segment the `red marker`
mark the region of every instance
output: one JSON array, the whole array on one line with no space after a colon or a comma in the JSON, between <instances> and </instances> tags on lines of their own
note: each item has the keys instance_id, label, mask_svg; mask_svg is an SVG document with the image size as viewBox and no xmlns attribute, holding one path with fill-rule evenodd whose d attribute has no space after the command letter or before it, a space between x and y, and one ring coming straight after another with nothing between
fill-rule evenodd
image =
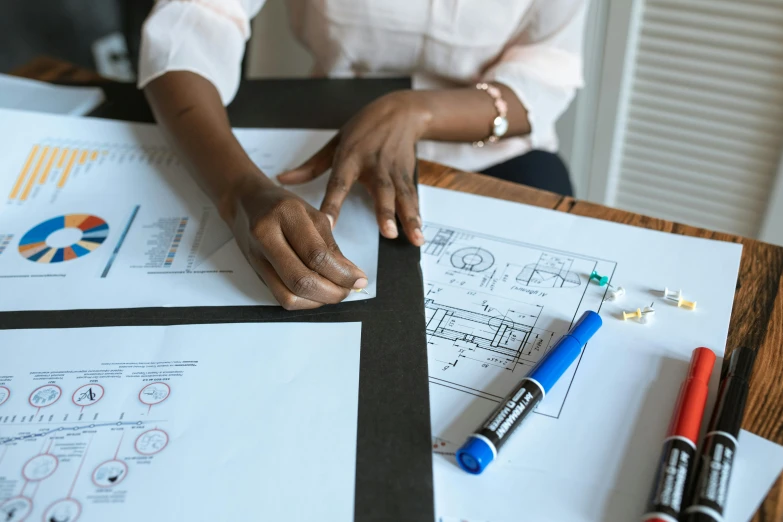
<instances>
[{"instance_id":1,"label":"red marker","mask_svg":"<svg viewBox=\"0 0 783 522\"><path fill-rule=\"evenodd\" d=\"M695 465L697 443L708 394L709 382L716 356L710 349L701 347L694 350L687 376L681 388L672 419L664 442L661 460L656 474L646 513L642 519L647 522L677 522L683 509Z\"/></svg>"}]
</instances>

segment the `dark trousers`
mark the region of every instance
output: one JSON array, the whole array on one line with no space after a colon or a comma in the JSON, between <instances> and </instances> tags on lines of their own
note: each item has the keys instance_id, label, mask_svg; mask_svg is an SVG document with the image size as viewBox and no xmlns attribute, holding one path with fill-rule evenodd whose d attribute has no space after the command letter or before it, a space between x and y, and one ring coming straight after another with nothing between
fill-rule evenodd
<instances>
[{"instance_id":1,"label":"dark trousers","mask_svg":"<svg viewBox=\"0 0 783 522\"><path fill-rule=\"evenodd\" d=\"M482 173L501 179L568 196L573 196L573 191L567 167L557 154L538 150L533 150L523 155L512 158L504 162L485 169Z\"/></svg>"}]
</instances>

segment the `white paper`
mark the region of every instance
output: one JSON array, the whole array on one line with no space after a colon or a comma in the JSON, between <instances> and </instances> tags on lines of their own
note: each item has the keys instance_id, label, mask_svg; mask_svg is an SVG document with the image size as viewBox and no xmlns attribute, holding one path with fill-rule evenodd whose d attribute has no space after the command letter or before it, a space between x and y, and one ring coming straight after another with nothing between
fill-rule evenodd
<instances>
[{"instance_id":1,"label":"white paper","mask_svg":"<svg viewBox=\"0 0 783 522\"><path fill-rule=\"evenodd\" d=\"M606 488L607 484L585 482L575 473L569 477L554 477L508 463L492 471L492 478L487 480L467 474L458 468L452 459L436 458L434 463L436 494L439 498L438 512L459 513L463 515L439 516L439 522L549 521L620 522L626 520L639 520L639 516L624 518L629 512L644 510L636 503L637 497L621 487L612 488L607 508L601 509L600 500L593 497L596 492ZM742 429L731 479L724 518L725 522L745 522L750 521L783 469L783 447Z\"/></svg>"},{"instance_id":2,"label":"white paper","mask_svg":"<svg viewBox=\"0 0 783 522\"><path fill-rule=\"evenodd\" d=\"M60 86L38 81L8 75L0 74L0 108L24 110L57 114L64 114L76 116L87 114L102 103L104 99L103 91L97 87Z\"/></svg>"},{"instance_id":3,"label":"white paper","mask_svg":"<svg viewBox=\"0 0 783 522\"><path fill-rule=\"evenodd\" d=\"M674 403L694 348L704 345L714 350L719 358L712 378L713 396L722 363L742 245L663 233L445 190L420 187L426 244L422 249L426 307L437 514L473 521L614 521L639 519L643 512ZM604 324L576 361L501 451L498 459L479 477L470 476L456 467L452 454L527 371L585 310L600 311ZM626 295L616 302L602 302L608 289L588 279L593 270L610 278L610 284L625 287ZM697 301L697 310L684 309L662 298L663 288L682 289L686 299ZM622 312L653 305L656 312L648 324L622 320Z\"/></svg>"},{"instance_id":4,"label":"white paper","mask_svg":"<svg viewBox=\"0 0 783 522\"><path fill-rule=\"evenodd\" d=\"M246 261L214 206L175 158L156 126L86 118L75 118L0 110L2 133L0 161L0 196L7 199L0 207L0 311L183 306L272 305L277 302ZM360 186L345 201L334 235L343 253L369 276L368 293L351 293L351 301L375 296L378 236L371 199ZM333 131L248 129L235 132L252 159L271 177L304 161L332 137ZM318 208L328 179L326 175L310 183L290 189ZM61 251L64 259L73 243L87 248L71 249L78 257L57 262ZM30 231L54 218L58 219L39 233ZM73 216L67 223L61 216Z\"/></svg>"},{"instance_id":5,"label":"white paper","mask_svg":"<svg viewBox=\"0 0 783 522\"><path fill-rule=\"evenodd\" d=\"M5 522L26 520L78 521L271 520L312 521L353 519L361 323L317 324L286 323L0 331L0 517Z\"/></svg>"},{"instance_id":6,"label":"white paper","mask_svg":"<svg viewBox=\"0 0 783 522\"><path fill-rule=\"evenodd\" d=\"M738 445L726 503L725 522L745 522L751 520L772 486L783 470L783 447L747 431L742 430L738 439Z\"/></svg>"}]
</instances>

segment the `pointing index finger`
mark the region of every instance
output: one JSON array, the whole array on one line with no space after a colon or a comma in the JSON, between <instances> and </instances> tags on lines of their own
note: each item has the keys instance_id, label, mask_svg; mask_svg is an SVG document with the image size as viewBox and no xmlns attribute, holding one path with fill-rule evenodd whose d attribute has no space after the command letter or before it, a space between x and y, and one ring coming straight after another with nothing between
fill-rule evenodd
<instances>
[{"instance_id":1,"label":"pointing index finger","mask_svg":"<svg viewBox=\"0 0 783 522\"><path fill-rule=\"evenodd\" d=\"M359 167L356 161L350 159L336 162L334 166L327 185L326 192L320 210L329 216L332 224L336 223L343 203L359 174Z\"/></svg>"}]
</instances>

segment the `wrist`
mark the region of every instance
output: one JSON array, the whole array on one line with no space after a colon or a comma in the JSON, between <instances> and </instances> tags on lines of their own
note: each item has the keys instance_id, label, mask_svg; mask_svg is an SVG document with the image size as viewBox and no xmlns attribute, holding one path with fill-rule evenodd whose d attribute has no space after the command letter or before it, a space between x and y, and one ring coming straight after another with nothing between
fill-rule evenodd
<instances>
[{"instance_id":1,"label":"wrist","mask_svg":"<svg viewBox=\"0 0 783 522\"><path fill-rule=\"evenodd\" d=\"M434 119L433 106L430 99L429 93L426 91L402 90L404 91L397 91L386 96L396 111L404 115L407 125L414 132L416 141L425 137L429 132Z\"/></svg>"},{"instance_id":2,"label":"wrist","mask_svg":"<svg viewBox=\"0 0 783 522\"><path fill-rule=\"evenodd\" d=\"M218 199L218 211L223 220L233 229L237 214L237 210L241 208L249 195L274 188L276 186L258 167L240 171L228 177L228 181L226 185L225 189Z\"/></svg>"}]
</instances>

